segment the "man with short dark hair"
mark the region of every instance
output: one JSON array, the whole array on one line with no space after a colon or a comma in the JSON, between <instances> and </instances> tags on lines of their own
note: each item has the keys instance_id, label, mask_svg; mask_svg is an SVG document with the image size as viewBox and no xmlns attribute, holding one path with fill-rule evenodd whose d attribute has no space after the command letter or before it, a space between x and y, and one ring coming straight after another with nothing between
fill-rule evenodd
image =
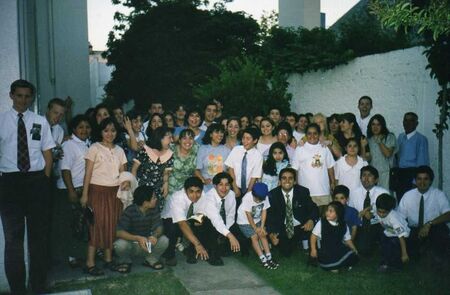
<instances>
[{"instance_id":1,"label":"man with short dark hair","mask_svg":"<svg viewBox=\"0 0 450 295\"><path fill-rule=\"evenodd\" d=\"M272 119L276 127L280 122L281 122L282 118L281 112L279 108L277 107L274 107L270 108L268 116L271 120Z\"/></svg>"},{"instance_id":2,"label":"man with short dark hair","mask_svg":"<svg viewBox=\"0 0 450 295\"><path fill-rule=\"evenodd\" d=\"M400 201L403 195L408 191L413 188L413 180L415 176L417 167L429 164L428 142L427 138L416 130L418 123L418 115L412 112L409 112L404 115L403 121L403 125L405 132L399 135L397 141L398 150L396 155L398 171L397 182L397 187L395 188L397 200Z\"/></svg>"},{"instance_id":3,"label":"man with short dark hair","mask_svg":"<svg viewBox=\"0 0 450 295\"><path fill-rule=\"evenodd\" d=\"M284 256L289 256L299 249L300 243L302 241L308 240L315 223L319 218L319 212L317 206L311 199L308 189L300 185L296 184L296 171L292 168L285 168L280 171L279 177L280 181L280 185L274 189L270 191L269 195L270 207L268 210L267 221L268 233L273 245L278 247Z\"/></svg>"},{"instance_id":4,"label":"man with short dark hair","mask_svg":"<svg viewBox=\"0 0 450 295\"><path fill-rule=\"evenodd\" d=\"M370 114L373 104L371 97L367 96L362 96L358 101L358 108L361 116L357 116L357 122L363 135L367 137L367 128L371 117Z\"/></svg>"},{"instance_id":5,"label":"man with short dark hair","mask_svg":"<svg viewBox=\"0 0 450 295\"><path fill-rule=\"evenodd\" d=\"M411 233L408 239L408 248L413 256L420 254L420 248L423 248L428 242L431 249L437 258L435 263L448 263L449 259L448 254L450 244L449 229L447 225L450 221L450 206L448 196L441 190L431 187L434 179L434 174L432 169L428 166L421 166L416 169L415 180L417 188L411 190L405 193L397 210L405 216L411 229Z\"/></svg>"},{"instance_id":6,"label":"man with short dark hair","mask_svg":"<svg viewBox=\"0 0 450 295\"><path fill-rule=\"evenodd\" d=\"M143 123L142 130L145 134L145 132L147 129L149 124L149 120L152 116L153 114L158 113L158 114L163 115L164 111L163 105L161 101L157 100L153 100L151 103L149 108L148 109L148 116L147 120Z\"/></svg>"},{"instance_id":7,"label":"man with short dark hair","mask_svg":"<svg viewBox=\"0 0 450 295\"><path fill-rule=\"evenodd\" d=\"M204 112L204 120L199 129L206 132L207 128L213 123L215 123L215 120L217 116L217 112L218 108L216 103L214 101L210 101L205 105Z\"/></svg>"},{"instance_id":8,"label":"man with short dark hair","mask_svg":"<svg viewBox=\"0 0 450 295\"><path fill-rule=\"evenodd\" d=\"M25 80L16 80L11 84L10 95L12 102L12 108L0 115L0 212L5 239L5 271L12 294L26 294L26 278L24 258L24 236L26 223L30 261L29 277L32 291L38 294L46 293L46 280L48 261L47 245L49 226L49 209L50 205L49 192L49 178L51 173L53 160L51 151L55 146L47 119L34 113L29 110L35 94L35 87L29 82Z\"/></svg>"},{"instance_id":9,"label":"man with short dark hair","mask_svg":"<svg viewBox=\"0 0 450 295\"><path fill-rule=\"evenodd\" d=\"M54 98L49 101L47 110L45 116L51 128L52 136L55 142L56 146L53 150L54 161L60 160L63 156L61 147L64 137L64 130L61 126L60 123L64 116L65 112L65 101L59 98Z\"/></svg>"},{"instance_id":10,"label":"man with short dark hair","mask_svg":"<svg viewBox=\"0 0 450 295\"><path fill-rule=\"evenodd\" d=\"M115 252L118 257L118 263L115 267L115 270L121 273L129 273L131 266L131 256L141 256L145 258L144 265L157 270L163 269L163 264L158 260L167 247L169 242L167 237L163 235L163 230L162 223L159 211L156 207L157 205L157 198L152 188L148 186L140 186L133 192L133 204L127 207L118 221L116 235L117 239L114 243L114 248Z\"/></svg>"}]
</instances>

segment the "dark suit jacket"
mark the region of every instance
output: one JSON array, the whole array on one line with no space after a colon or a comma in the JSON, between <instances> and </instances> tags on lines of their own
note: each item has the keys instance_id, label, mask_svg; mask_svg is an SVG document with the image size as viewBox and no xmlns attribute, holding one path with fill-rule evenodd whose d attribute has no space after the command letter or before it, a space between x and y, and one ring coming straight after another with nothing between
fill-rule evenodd
<instances>
[{"instance_id":1,"label":"dark suit jacket","mask_svg":"<svg viewBox=\"0 0 450 295\"><path fill-rule=\"evenodd\" d=\"M319 213L318 208L315 203L311 200L309 189L296 184L293 189L292 205L294 218L299 221L303 225L310 219L316 222L319 218ZM281 186L279 186L269 192L269 199L271 207L268 209L267 216L267 227L269 232L277 233L281 233L285 231L286 204L285 205L284 193L281 188Z\"/></svg>"}]
</instances>

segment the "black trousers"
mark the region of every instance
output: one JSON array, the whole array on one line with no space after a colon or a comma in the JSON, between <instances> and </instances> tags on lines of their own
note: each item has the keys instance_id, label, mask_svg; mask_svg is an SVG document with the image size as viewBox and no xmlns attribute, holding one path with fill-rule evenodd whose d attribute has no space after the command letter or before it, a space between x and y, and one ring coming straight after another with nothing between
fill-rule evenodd
<instances>
[{"instance_id":1,"label":"black trousers","mask_svg":"<svg viewBox=\"0 0 450 295\"><path fill-rule=\"evenodd\" d=\"M196 224L192 221L188 221L188 222L194 234L203 246L208 252L209 256L218 256L218 249L219 251L218 240L219 234L213 226L208 218L204 217L202 225ZM170 259L175 257L175 249L177 238L182 236L182 233L180 229L178 224L174 224L171 218L167 219L163 219L164 231L169 240L169 244L166 250L163 255L166 259ZM192 253L192 246L190 250Z\"/></svg>"},{"instance_id":2,"label":"black trousers","mask_svg":"<svg viewBox=\"0 0 450 295\"><path fill-rule=\"evenodd\" d=\"M294 235L290 240L287 236L285 231L281 232L278 236L279 240L279 244L277 246L280 252L283 256L288 257L292 255L295 251L299 249L301 241L305 240L309 240L309 239L311 232L307 232L302 229L300 225L294 227Z\"/></svg>"},{"instance_id":3,"label":"black trousers","mask_svg":"<svg viewBox=\"0 0 450 295\"><path fill-rule=\"evenodd\" d=\"M50 204L49 191L49 179L45 176L43 172L31 172L27 173L13 173L3 174L0 178L0 213L2 221L5 239L5 249L4 253L5 263L5 270L10 289L12 294L24 294L26 291L25 281L26 277L24 259L24 243L25 223L27 228L28 240L28 246L30 261L30 272L29 276L32 290L36 293L41 293L45 290L46 284L48 255L47 251L49 231L49 208Z\"/></svg>"},{"instance_id":4,"label":"black trousers","mask_svg":"<svg viewBox=\"0 0 450 295\"><path fill-rule=\"evenodd\" d=\"M402 268L401 254L401 250L400 241L398 237L388 237L383 234L381 237L381 253L382 259L381 264L388 265L389 267L393 267L398 269Z\"/></svg>"},{"instance_id":5,"label":"black trousers","mask_svg":"<svg viewBox=\"0 0 450 295\"><path fill-rule=\"evenodd\" d=\"M357 235L355 239L355 243L359 253L364 256L368 256L371 255L380 240L383 230L380 224L376 224L370 225L365 225L358 227Z\"/></svg>"},{"instance_id":6,"label":"black trousers","mask_svg":"<svg viewBox=\"0 0 450 295\"><path fill-rule=\"evenodd\" d=\"M409 238L407 240L407 246L408 252L410 256L415 257L419 256L421 252L427 248L431 250L436 257L440 258L441 261L448 261L450 248L450 243L449 230L445 223L437 225L431 226L428 236L419 240L418 234L420 229L416 227L412 227Z\"/></svg>"},{"instance_id":7,"label":"black trousers","mask_svg":"<svg viewBox=\"0 0 450 295\"><path fill-rule=\"evenodd\" d=\"M412 168L399 168L398 173L397 186L395 192L396 192L397 202L399 203L404 194L408 191L414 188L413 180L414 180L416 172L416 168L414 167L410 167Z\"/></svg>"}]
</instances>

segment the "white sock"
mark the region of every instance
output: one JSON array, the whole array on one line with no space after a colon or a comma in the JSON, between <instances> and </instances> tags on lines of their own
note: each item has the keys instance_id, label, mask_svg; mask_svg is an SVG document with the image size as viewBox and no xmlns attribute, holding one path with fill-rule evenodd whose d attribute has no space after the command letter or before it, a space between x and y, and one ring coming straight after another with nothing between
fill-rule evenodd
<instances>
[{"instance_id":1,"label":"white sock","mask_svg":"<svg viewBox=\"0 0 450 295\"><path fill-rule=\"evenodd\" d=\"M308 250L309 248L308 240L304 240L303 239L302 244L304 250Z\"/></svg>"},{"instance_id":2,"label":"white sock","mask_svg":"<svg viewBox=\"0 0 450 295\"><path fill-rule=\"evenodd\" d=\"M259 256L259 257L261 261L262 263L263 261L263 263L267 261L267 259L265 255L263 254Z\"/></svg>"},{"instance_id":3,"label":"white sock","mask_svg":"<svg viewBox=\"0 0 450 295\"><path fill-rule=\"evenodd\" d=\"M270 252L265 255L267 258L267 260L272 260L272 256Z\"/></svg>"}]
</instances>

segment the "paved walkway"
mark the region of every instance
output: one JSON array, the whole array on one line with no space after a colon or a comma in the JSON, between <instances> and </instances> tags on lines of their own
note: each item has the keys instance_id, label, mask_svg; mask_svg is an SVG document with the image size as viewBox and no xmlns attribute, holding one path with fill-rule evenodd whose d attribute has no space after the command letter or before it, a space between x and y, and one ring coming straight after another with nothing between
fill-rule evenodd
<instances>
[{"instance_id":1,"label":"paved walkway","mask_svg":"<svg viewBox=\"0 0 450 295\"><path fill-rule=\"evenodd\" d=\"M212 266L204 261L200 261L196 264L187 264L185 256L178 252L177 254L178 264L176 267L172 267L173 274L177 277L190 294L195 295L223 294L256 295L276 295L280 294L234 257L229 257L223 258L225 266ZM82 282L103 279L107 277L119 277L123 275L116 272L106 271L106 276L96 277L88 276L79 269L72 270L66 265L59 265L53 269L49 275L50 284L53 285L64 282ZM134 261L131 275L132 273L153 272L154 270L141 266L139 261Z\"/></svg>"}]
</instances>

